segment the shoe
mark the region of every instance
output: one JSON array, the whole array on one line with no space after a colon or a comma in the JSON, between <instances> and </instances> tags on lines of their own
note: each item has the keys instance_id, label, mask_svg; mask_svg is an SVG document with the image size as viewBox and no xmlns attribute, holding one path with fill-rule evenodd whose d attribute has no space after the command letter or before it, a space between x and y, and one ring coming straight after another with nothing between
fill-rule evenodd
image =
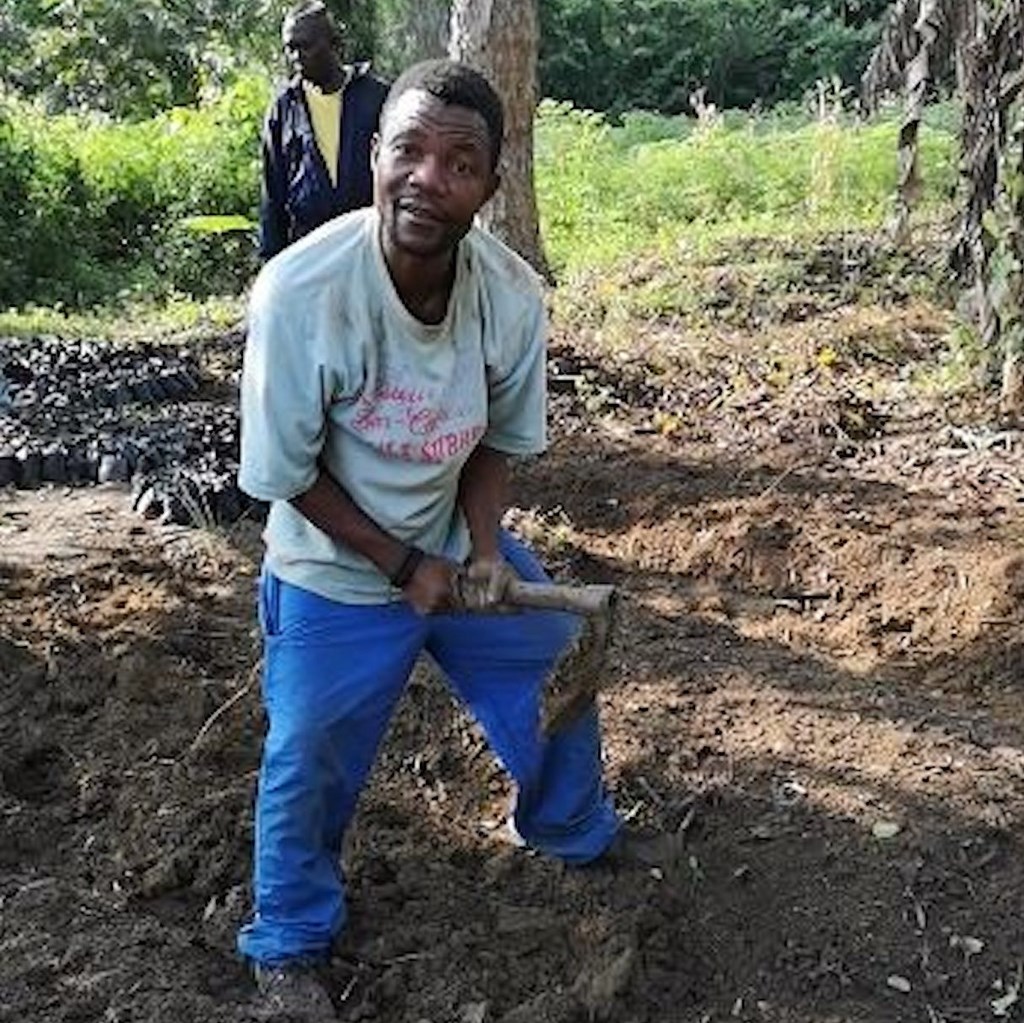
<instances>
[{"instance_id":1,"label":"shoe","mask_svg":"<svg viewBox=\"0 0 1024 1023\"><path fill-rule=\"evenodd\" d=\"M618 831L610 844L598 857L586 865L602 868L620 869L624 868L657 869L667 870L677 866L682 862L684 854L684 834L664 833L645 831L626 825Z\"/></svg>"},{"instance_id":2,"label":"shoe","mask_svg":"<svg viewBox=\"0 0 1024 1023\"><path fill-rule=\"evenodd\" d=\"M257 1011L259 1019L267 1021L287 1020L291 1023L328 1023L338 1018L326 989L317 976L314 967L309 965L283 965L273 966L258 964L254 968L254 978L257 986L259 1006Z\"/></svg>"}]
</instances>

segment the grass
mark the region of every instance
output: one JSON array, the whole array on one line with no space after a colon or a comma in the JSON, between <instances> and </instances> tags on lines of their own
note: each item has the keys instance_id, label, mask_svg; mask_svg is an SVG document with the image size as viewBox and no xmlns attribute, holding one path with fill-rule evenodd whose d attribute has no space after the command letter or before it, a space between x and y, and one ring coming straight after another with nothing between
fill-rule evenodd
<instances>
[{"instance_id":1,"label":"grass","mask_svg":"<svg viewBox=\"0 0 1024 1023\"><path fill-rule=\"evenodd\" d=\"M935 309L934 328L944 334L947 303L944 235L957 180L956 109L936 110L922 130L921 159L925 190L914 216L915 244L897 251L880 244L896 191L898 118L890 113L866 124L841 113L816 120L792 110L753 116L731 112L703 123L638 115L619 124L564 105L545 104L538 119L538 193L547 252L562 285L554 295L556 326L591 344L593 352L615 360L644 359L654 372L704 357L774 330L787 345L787 323L821 323L851 306ZM968 354L944 364L942 387L964 383ZM827 344L808 358L830 359ZM883 345L875 324L870 345ZM870 358L890 358L890 353L871 351Z\"/></svg>"},{"instance_id":2,"label":"grass","mask_svg":"<svg viewBox=\"0 0 1024 1023\"><path fill-rule=\"evenodd\" d=\"M876 232L889 214L896 185L898 120L890 114L868 124L840 112L817 120L791 107L757 115L733 112L701 121L643 113L626 114L616 122L563 103L544 102L537 117L536 180L544 237L550 259L562 283L557 303L571 322L621 320L624 329L637 318L700 320L708 313L708 294L715 295L717 267L731 266L735 304L744 305L760 289L785 291L806 268L789 250L813 248L822 239ZM52 334L101 336L127 340L225 329L238 323L244 313L244 296L198 300L177 292L157 299L155 287L137 286L90 310L32 307L0 313L0 335ZM927 226L946 208L956 183L956 111L941 107L929 117L921 137L925 188L917 218ZM118 183L106 180L112 196Z\"/></svg>"},{"instance_id":3,"label":"grass","mask_svg":"<svg viewBox=\"0 0 1024 1023\"><path fill-rule=\"evenodd\" d=\"M943 238L947 223L938 208L932 216L919 216L914 243L898 248L887 245L874 224L813 231L804 224L789 233L745 234L733 238L685 237L667 251L652 246L628 259L576 269L553 294L554 322L557 338L569 338L600 362L643 368L647 378L683 379L693 371L710 379L728 379L732 389L754 388L756 382L778 388L815 370L838 376L862 366L913 367L914 379L928 390L949 391L972 385L973 354L955 339Z\"/></svg>"},{"instance_id":4,"label":"grass","mask_svg":"<svg viewBox=\"0 0 1024 1023\"><path fill-rule=\"evenodd\" d=\"M149 299L138 297L116 301L85 310L70 310L58 307L32 306L0 312L0 336L29 337L47 335L69 338L99 338L126 343L172 339L187 334L198 337L221 334L243 322L245 306L245 296L224 296L198 300L186 295L175 294L167 298Z\"/></svg>"},{"instance_id":5,"label":"grass","mask_svg":"<svg viewBox=\"0 0 1024 1023\"><path fill-rule=\"evenodd\" d=\"M846 229L878 228L890 213L897 180L897 120L889 116L874 123L848 123L839 118L793 124L789 118L732 114L698 125L643 115L615 127L602 117L564 104L543 103L537 126L537 188L544 236L552 264L562 276L634 259L640 254L669 254L683 247L707 247L745 236L807 236ZM948 202L956 183L955 134L940 123L922 131L922 158L926 186L920 209L926 213Z\"/></svg>"}]
</instances>

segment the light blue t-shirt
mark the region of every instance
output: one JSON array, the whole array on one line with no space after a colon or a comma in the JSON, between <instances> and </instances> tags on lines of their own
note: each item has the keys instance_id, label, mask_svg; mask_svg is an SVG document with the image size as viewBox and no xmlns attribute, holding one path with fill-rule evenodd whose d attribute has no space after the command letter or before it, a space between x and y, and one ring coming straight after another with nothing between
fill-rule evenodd
<instances>
[{"instance_id":1,"label":"light blue t-shirt","mask_svg":"<svg viewBox=\"0 0 1024 1023\"><path fill-rule=\"evenodd\" d=\"M284 251L261 270L251 297L242 382L240 487L255 498L272 502L265 537L268 567L284 580L340 602L362 604L385 603L400 596L369 560L326 536L288 502L315 483L319 461L364 512L399 540L460 561L469 555L469 534L457 502L458 478L467 459L478 443L513 456L539 453L545 448L545 311L538 279L528 264L492 236L474 227L458 246L454 283L445 320L438 325L425 325L410 314L397 295L379 246L379 216L372 207L337 218Z\"/></svg>"}]
</instances>

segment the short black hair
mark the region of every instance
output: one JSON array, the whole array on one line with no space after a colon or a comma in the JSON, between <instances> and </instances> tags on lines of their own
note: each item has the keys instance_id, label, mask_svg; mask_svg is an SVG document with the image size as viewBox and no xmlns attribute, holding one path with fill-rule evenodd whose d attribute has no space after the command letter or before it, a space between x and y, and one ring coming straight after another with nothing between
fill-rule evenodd
<instances>
[{"instance_id":1,"label":"short black hair","mask_svg":"<svg viewBox=\"0 0 1024 1023\"><path fill-rule=\"evenodd\" d=\"M321 0L299 0L291 6L285 15L286 19L295 20L311 16L323 16L330 17L326 4Z\"/></svg>"},{"instance_id":2,"label":"short black hair","mask_svg":"<svg viewBox=\"0 0 1024 1023\"><path fill-rule=\"evenodd\" d=\"M310 18L321 18L325 20L335 36L347 26L338 23L323 0L299 0L289 8L282 23L296 22Z\"/></svg>"},{"instance_id":3,"label":"short black hair","mask_svg":"<svg viewBox=\"0 0 1024 1023\"><path fill-rule=\"evenodd\" d=\"M478 112L486 122L491 150L491 169L495 170L500 159L504 129L504 113L502 103L497 93L486 77L466 64L445 59L432 59L412 65L399 76L391 86L381 114L382 123L390 110L404 93L417 90L424 91L446 104L461 106Z\"/></svg>"}]
</instances>

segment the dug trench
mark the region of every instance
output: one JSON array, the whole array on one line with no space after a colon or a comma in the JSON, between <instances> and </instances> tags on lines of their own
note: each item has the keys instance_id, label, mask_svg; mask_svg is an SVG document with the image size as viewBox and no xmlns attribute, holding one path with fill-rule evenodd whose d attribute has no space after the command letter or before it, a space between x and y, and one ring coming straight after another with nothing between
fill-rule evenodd
<instances>
[{"instance_id":1,"label":"dug trench","mask_svg":"<svg viewBox=\"0 0 1024 1023\"><path fill-rule=\"evenodd\" d=\"M608 783L625 818L685 836L684 855L667 870L572 870L507 844L500 828L510 790L476 730L427 669L413 676L345 849L352 918L329 970L338 1019L417 1023L698 1023L721 1020L820 1023L1014 1018L1021 992L1024 782L1022 440L975 395L928 394L883 360L847 358L848 372L824 371L816 348L785 383L719 387L707 357L645 366L564 331L554 339L552 451L517 470L514 528L540 548L560 576L619 586L621 611L601 699ZM241 1021L255 1018L249 981L233 950L235 930L248 911L252 800L262 730L252 600L260 553L256 523L196 530L139 518L118 486L4 491L0 511L0 1016L2 1021ZM943 315L908 301L872 314L874 327L904 342L900 363L935 359ZM829 309L831 334L863 339L864 309ZM768 360L773 339L758 335L758 351Z\"/></svg>"}]
</instances>

